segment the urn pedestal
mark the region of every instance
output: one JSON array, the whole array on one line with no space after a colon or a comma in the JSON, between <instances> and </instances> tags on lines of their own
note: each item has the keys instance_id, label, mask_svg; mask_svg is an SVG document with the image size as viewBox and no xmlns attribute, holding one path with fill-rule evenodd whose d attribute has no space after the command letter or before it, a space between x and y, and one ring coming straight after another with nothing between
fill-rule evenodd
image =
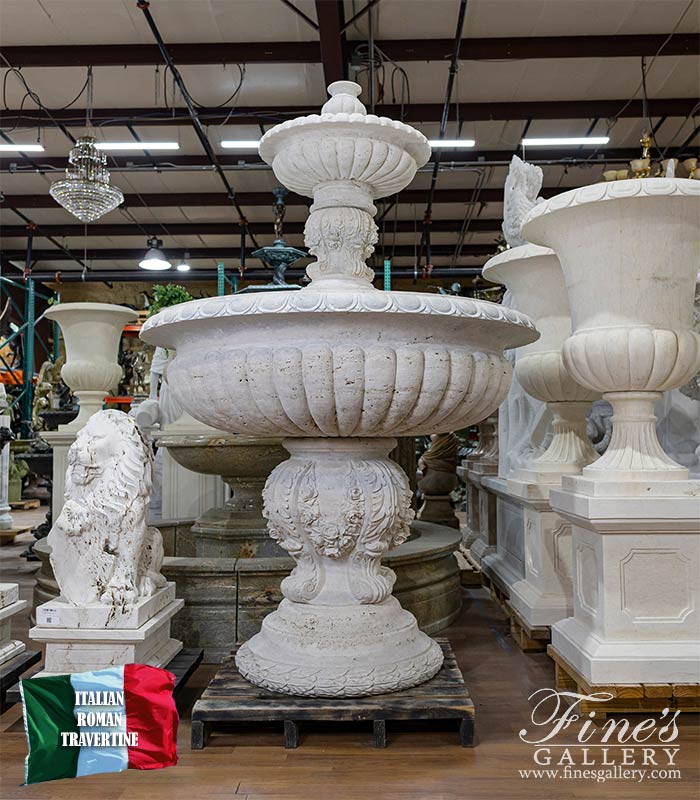
<instances>
[{"instance_id":1,"label":"urn pedestal","mask_svg":"<svg viewBox=\"0 0 700 800\"><path fill-rule=\"evenodd\" d=\"M532 317L541 333L540 339L516 352L515 375L523 389L534 399L546 403L551 413L551 438L544 452L530 457L508 472L502 503L508 493L522 518L522 558L517 561L524 574L521 579L507 585L506 591L515 610L530 628L549 626L572 613L570 538L570 524L552 511L549 502L550 489L560 486L563 475L575 475L598 457L586 434L586 415L597 393L575 382L567 372L562 359L562 346L571 333L571 319L564 277L557 256L548 248L525 244L505 251L490 259L484 267L484 276L489 280L506 285L517 307ZM504 544L501 553L489 561L489 569L497 572L506 584L516 573L507 569L511 548ZM510 536L504 528L502 539Z\"/></svg>"},{"instance_id":2,"label":"urn pedestal","mask_svg":"<svg viewBox=\"0 0 700 800\"><path fill-rule=\"evenodd\" d=\"M607 451L578 476L563 476L561 489L551 491L551 507L572 524L574 616L553 625L552 645L588 682L698 683L700 675L700 482L688 480L688 472L664 452L657 438L654 405L663 392L684 384L700 368L700 335L691 328L699 242L700 184L687 179L653 178L600 184L564 193L533 208L523 224L523 234L532 241L552 247L560 258L572 315L572 335L564 344L563 357L568 371L578 383L600 393L613 405L612 434Z\"/></svg>"},{"instance_id":3,"label":"urn pedestal","mask_svg":"<svg viewBox=\"0 0 700 800\"><path fill-rule=\"evenodd\" d=\"M94 413L101 410L105 396L116 387L122 374L122 369L118 362L118 348L124 325L137 319L137 312L127 307L102 303L78 302L74 303L63 303L52 306L45 312L45 317L58 323L63 336L66 354L66 361L61 370L61 377L78 399L80 407L77 417L69 423L59 426L57 431L44 432L40 435L53 448L52 509L52 519L57 520L63 506L68 452L78 433Z\"/></svg>"}]
</instances>

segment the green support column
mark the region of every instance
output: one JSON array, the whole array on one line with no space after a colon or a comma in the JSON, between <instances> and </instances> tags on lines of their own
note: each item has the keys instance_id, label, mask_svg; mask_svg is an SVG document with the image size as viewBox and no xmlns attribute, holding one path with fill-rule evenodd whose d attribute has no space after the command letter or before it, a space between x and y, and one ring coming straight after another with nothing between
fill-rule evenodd
<instances>
[{"instance_id":1,"label":"green support column","mask_svg":"<svg viewBox=\"0 0 700 800\"><path fill-rule=\"evenodd\" d=\"M32 278L27 278L25 300L25 321L26 325L23 344L23 384L21 408L21 436L26 439L30 436L31 428L33 397L34 353L35 323L35 286Z\"/></svg>"},{"instance_id":2,"label":"green support column","mask_svg":"<svg viewBox=\"0 0 700 800\"><path fill-rule=\"evenodd\" d=\"M218 296L223 296L225 293L225 282L224 263L220 261L217 265L217 292Z\"/></svg>"},{"instance_id":3,"label":"green support column","mask_svg":"<svg viewBox=\"0 0 700 800\"><path fill-rule=\"evenodd\" d=\"M384 259L384 284L383 289L386 291L391 291L391 259L386 258L388 259Z\"/></svg>"}]
</instances>

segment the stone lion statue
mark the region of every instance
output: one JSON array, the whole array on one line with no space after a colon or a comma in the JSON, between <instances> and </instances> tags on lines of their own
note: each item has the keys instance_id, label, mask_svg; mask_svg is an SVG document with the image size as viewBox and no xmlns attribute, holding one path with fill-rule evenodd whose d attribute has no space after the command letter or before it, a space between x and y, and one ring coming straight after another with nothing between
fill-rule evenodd
<instances>
[{"instance_id":1,"label":"stone lion statue","mask_svg":"<svg viewBox=\"0 0 700 800\"><path fill-rule=\"evenodd\" d=\"M530 210L543 199L538 197L543 182L543 173L540 167L521 160L518 156L513 155L504 188L504 220L502 226L503 233L510 248L527 244L521 233L521 227L525 217Z\"/></svg>"},{"instance_id":2,"label":"stone lion statue","mask_svg":"<svg viewBox=\"0 0 700 800\"><path fill-rule=\"evenodd\" d=\"M163 556L161 532L145 524L152 485L153 455L134 420L121 411L105 410L93 415L79 433L69 451L64 505L48 536L53 570L63 598L74 605L102 604L125 608L154 593L166 583L160 572Z\"/></svg>"}]
</instances>

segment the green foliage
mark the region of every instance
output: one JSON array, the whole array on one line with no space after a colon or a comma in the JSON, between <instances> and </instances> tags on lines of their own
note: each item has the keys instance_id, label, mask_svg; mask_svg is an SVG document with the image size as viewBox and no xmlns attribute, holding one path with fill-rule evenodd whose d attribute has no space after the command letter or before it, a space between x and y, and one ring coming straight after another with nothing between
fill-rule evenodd
<instances>
[{"instance_id":1,"label":"green foliage","mask_svg":"<svg viewBox=\"0 0 700 800\"><path fill-rule=\"evenodd\" d=\"M175 284L169 284L165 285L157 285L153 287L153 298L149 310L149 317L155 314L163 308L186 302L194 299L184 286Z\"/></svg>"}]
</instances>

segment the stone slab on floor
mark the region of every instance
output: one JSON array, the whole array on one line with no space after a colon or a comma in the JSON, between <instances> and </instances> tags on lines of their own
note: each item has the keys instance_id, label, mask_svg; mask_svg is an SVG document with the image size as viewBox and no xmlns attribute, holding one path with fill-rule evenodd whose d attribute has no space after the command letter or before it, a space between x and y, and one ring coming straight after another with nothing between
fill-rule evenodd
<instances>
[{"instance_id":1,"label":"stone slab on floor","mask_svg":"<svg viewBox=\"0 0 700 800\"><path fill-rule=\"evenodd\" d=\"M373 747L386 746L386 724L392 720L459 720L459 738L463 747L474 747L474 707L448 639L436 639L443 652L444 663L437 675L424 683L398 692L363 697L343 698L301 697L267 691L248 682L238 673L233 656L225 662L194 707L192 713L192 749L203 749L217 726L241 723L278 721L283 723L285 748L297 748L299 741L299 723L328 721L339 722L373 721Z\"/></svg>"}]
</instances>

